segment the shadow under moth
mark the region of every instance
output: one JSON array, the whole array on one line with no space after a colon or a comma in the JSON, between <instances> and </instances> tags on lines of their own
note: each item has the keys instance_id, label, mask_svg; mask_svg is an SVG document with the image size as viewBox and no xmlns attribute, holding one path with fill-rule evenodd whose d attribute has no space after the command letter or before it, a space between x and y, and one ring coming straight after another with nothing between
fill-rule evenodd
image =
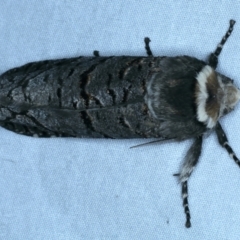
<instances>
[{"instance_id":1,"label":"shadow under moth","mask_svg":"<svg viewBox=\"0 0 240 240\"><path fill-rule=\"evenodd\" d=\"M165 57L167 56L154 57L149 45L150 39L145 37L145 46L148 57L119 56L101 57L96 50L93 57L82 57L34 62L7 71L0 76L0 126L20 134L38 137L47 137L112 138L156 138L160 141L165 140L172 140L181 141L187 139L195 139L186 155L181 170L177 175L182 187L183 205L186 217L186 228L191 226L188 202L188 180L200 157L204 133L215 130L220 144L225 149L240 167L240 160L236 157L218 120L232 110L240 98L240 92L233 84L233 80L215 71L218 63L218 58L223 46L232 32L235 21L231 19L229 28L214 52L210 56L207 62L188 56Z\"/></svg>"}]
</instances>

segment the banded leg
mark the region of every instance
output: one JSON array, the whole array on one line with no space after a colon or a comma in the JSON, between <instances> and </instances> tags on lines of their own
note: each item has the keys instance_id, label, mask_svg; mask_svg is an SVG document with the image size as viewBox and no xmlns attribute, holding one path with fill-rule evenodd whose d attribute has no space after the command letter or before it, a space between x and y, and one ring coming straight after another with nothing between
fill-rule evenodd
<instances>
[{"instance_id":1,"label":"banded leg","mask_svg":"<svg viewBox=\"0 0 240 240\"><path fill-rule=\"evenodd\" d=\"M151 41L150 38L146 37L144 39L145 44L145 48L148 56L153 56L152 52L149 45L150 41Z\"/></svg>"},{"instance_id":2,"label":"banded leg","mask_svg":"<svg viewBox=\"0 0 240 240\"><path fill-rule=\"evenodd\" d=\"M95 57L99 57L100 55L99 56L99 51L95 50L94 49L93 54Z\"/></svg>"},{"instance_id":3,"label":"banded leg","mask_svg":"<svg viewBox=\"0 0 240 240\"><path fill-rule=\"evenodd\" d=\"M233 157L233 159L238 166L240 167L240 161L236 156L233 150L230 145L229 146L228 140L225 133L224 132L224 131L219 123L217 123L216 127L216 131L218 139L219 142L221 146L225 148L229 154L232 159Z\"/></svg>"},{"instance_id":4,"label":"banded leg","mask_svg":"<svg viewBox=\"0 0 240 240\"><path fill-rule=\"evenodd\" d=\"M194 142L188 151L184 161L183 166L181 172L179 176L180 181L182 185L182 195L184 211L186 216L186 221L185 225L187 228L191 227L191 223L190 221L191 215L190 217L190 212L188 204L188 180L191 174L195 167L198 162L201 153L202 143L202 136L196 138Z\"/></svg>"},{"instance_id":5,"label":"banded leg","mask_svg":"<svg viewBox=\"0 0 240 240\"><path fill-rule=\"evenodd\" d=\"M220 54L225 43L233 30L233 25L234 27L235 22L234 20L230 20L230 25L228 29L228 30L225 35L222 39L220 43L218 45L214 53L211 54L209 58L209 65L215 69L217 67L218 61L218 57Z\"/></svg>"}]
</instances>

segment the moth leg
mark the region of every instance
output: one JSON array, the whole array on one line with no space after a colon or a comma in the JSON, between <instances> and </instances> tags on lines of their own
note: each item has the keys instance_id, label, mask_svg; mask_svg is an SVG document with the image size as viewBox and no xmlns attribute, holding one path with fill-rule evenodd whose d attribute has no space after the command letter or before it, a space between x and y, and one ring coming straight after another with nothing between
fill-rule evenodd
<instances>
[{"instance_id":1,"label":"moth leg","mask_svg":"<svg viewBox=\"0 0 240 240\"><path fill-rule=\"evenodd\" d=\"M99 52L100 51L95 50L94 49L93 54L95 57L100 57Z\"/></svg>"},{"instance_id":2,"label":"moth leg","mask_svg":"<svg viewBox=\"0 0 240 240\"><path fill-rule=\"evenodd\" d=\"M211 53L210 57L209 58L209 65L215 69L217 67L218 61L218 57L220 54L225 43L233 30L233 25L234 27L235 22L234 20L230 20L230 25L225 35L222 39L220 43L218 45L214 53Z\"/></svg>"},{"instance_id":3,"label":"moth leg","mask_svg":"<svg viewBox=\"0 0 240 240\"><path fill-rule=\"evenodd\" d=\"M153 56L152 52L149 45L150 41L151 41L150 38L146 37L144 39L146 52L148 56Z\"/></svg>"},{"instance_id":4,"label":"moth leg","mask_svg":"<svg viewBox=\"0 0 240 240\"><path fill-rule=\"evenodd\" d=\"M221 146L225 148L229 154L232 159L233 157L233 159L238 166L240 167L240 161L236 156L233 150L230 145L229 146L228 140L225 133L224 132L224 131L219 123L217 123L216 127L216 131L218 139L219 142Z\"/></svg>"},{"instance_id":5,"label":"moth leg","mask_svg":"<svg viewBox=\"0 0 240 240\"><path fill-rule=\"evenodd\" d=\"M188 151L185 158L179 177L180 181L182 185L182 195L184 211L186 216L186 221L185 225L187 228L191 227L191 223L190 221L191 215L190 217L190 212L188 204L188 180L197 163L201 153L202 143L203 137L201 136L199 137L197 137L192 145Z\"/></svg>"}]
</instances>

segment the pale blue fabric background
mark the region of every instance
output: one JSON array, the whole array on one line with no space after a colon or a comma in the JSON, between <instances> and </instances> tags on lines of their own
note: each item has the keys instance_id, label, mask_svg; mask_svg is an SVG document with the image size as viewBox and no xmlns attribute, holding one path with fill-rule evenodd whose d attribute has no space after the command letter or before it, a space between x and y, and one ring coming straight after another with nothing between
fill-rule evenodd
<instances>
[{"instance_id":1,"label":"pale blue fabric background","mask_svg":"<svg viewBox=\"0 0 240 240\"><path fill-rule=\"evenodd\" d=\"M47 139L36 139L15 134L1 128L0 133L0 239L8 240L23 239L132 239L240 239L239 225L240 221L240 170L219 145L214 134L205 139L203 151L200 162L189 183L189 197L192 219L192 229L184 228L185 220L180 193L180 186L172 175L177 172L185 153L191 144L191 140L181 143L168 143L133 149L128 147L145 142L144 140ZM186 54L205 60L218 44L228 27L231 17L237 21L234 32L226 45L221 55L218 71L234 79L240 87L240 1L130 1L98 1L94 0L78 1L68 0L56 1L52 0L32 1L1 0L0 17L0 73L28 62L52 58L71 57L82 55L91 55L96 48L102 56L115 55L145 55L143 38L148 35L152 40L151 45L154 55L175 55ZM236 110L221 121L236 152L240 157L240 106Z\"/></svg>"}]
</instances>

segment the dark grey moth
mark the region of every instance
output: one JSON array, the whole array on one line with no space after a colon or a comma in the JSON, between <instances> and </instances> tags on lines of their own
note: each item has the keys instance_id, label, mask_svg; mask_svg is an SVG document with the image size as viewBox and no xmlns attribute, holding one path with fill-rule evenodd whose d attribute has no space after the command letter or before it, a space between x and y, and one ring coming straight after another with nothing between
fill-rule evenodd
<instances>
[{"instance_id":1,"label":"dark grey moth","mask_svg":"<svg viewBox=\"0 0 240 240\"><path fill-rule=\"evenodd\" d=\"M179 141L192 138L194 142L187 153L181 170L178 176L182 186L182 194L184 210L186 215L186 228L191 226L188 202L188 192L187 188L188 180L200 156L204 133L215 130L217 134L220 145L225 148L236 163L240 166L240 161L235 155L218 120L232 110L240 98L240 92L233 84L231 79L215 71L218 61L218 57L225 42L232 32L235 21L231 19L229 29L214 52L210 55L208 63L190 56L162 57L154 57L149 46L150 39L145 37L145 46L148 56L142 57L121 56L117 57L101 57L96 50L94 53L95 57L83 57L55 60L51 60L29 63L20 67L9 70L0 76L0 125L9 130L29 136L44 137L57 136L61 137L100 138L157 138L161 140L174 140Z\"/></svg>"}]
</instances>

